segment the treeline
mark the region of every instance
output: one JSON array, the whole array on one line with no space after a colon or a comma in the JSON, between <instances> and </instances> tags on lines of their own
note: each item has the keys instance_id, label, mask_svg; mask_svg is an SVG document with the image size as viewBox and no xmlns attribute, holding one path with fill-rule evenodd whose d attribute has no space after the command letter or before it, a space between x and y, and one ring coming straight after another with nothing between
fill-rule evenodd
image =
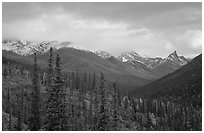
<instances>
[{"instance_id":1,"label":"treeline","mask_svg":"<svg viewBox=\"0 0 204 133\"><path fill-rule=\"evenodd\" d=\"M144 99L132 97L127 94L120 94L117 81L112 83L112 87L108 86L103 73L100 73L100 78L97 78L95 73L89 73L79 74L79 70L76 71L69 74L62 73L61 61L59 55L53 58L52 49L51 47L48 63L48 67L46 72L42 71L38 68L36 54L34 57L34 64L32 72L28 71L30 78L32 78L31 86L21 86L7 87L3 95L4 96L3 104L6 103L6 107L2 107L8 115L7 126L7 130L29 130L36 131L40 130L49 131L97 131L144 130L202 130L202 110L196 109L192 106L189 106L176 104L170 101L165 101L161 99ZM9 70L10 68L5 67L3 73L4 81L8 80L10 74L12 74L13 69ZM24 70L23 76L26 70Z\"/></svg>"}]
</instances>

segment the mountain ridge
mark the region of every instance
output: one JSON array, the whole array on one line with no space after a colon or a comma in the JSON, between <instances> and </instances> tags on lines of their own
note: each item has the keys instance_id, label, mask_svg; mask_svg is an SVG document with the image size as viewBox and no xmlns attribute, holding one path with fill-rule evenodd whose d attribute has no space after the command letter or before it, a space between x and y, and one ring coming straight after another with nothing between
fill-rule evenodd
<instances>
[{"instance_id":1,"label":"mountain ridge","mask_svg":"<svg viewBox=\"0 0 204 133\"><path fill-rule=\"evenodd\" d=\"M75 43L68 41L61 42L55 41L32 41L8 40L4 40L2 43L2 50L4 50L11 51L24 56L31 55L35 53L43 53L47 52L50 48L51 46L54 49L69 48L73 48L81 50L90 51L84 48L80 47Z\"/></svg>"},{"instance_id":2,"label":"mountain ridge","mask_svg":"<svg viewBox=\"0 0 204 133\"><path fill-rule=\"evenodd\" d=\"M15 40L4 40L2 43L2 50L11 51L20 55L26 56L30 56L34 53L40 54L44 54L48 51L51 46L55 50L57 50L69 48L75 49L87 52L89 52L109 62L113 65L117 65L122 68L134 69L140 73L146 73L148 74L159 78L176 70L187 63L189 61L183 56L178 56L176 51L172 52L168 56L164 58L158 57L152 57L142 56L137 53L133 51L129 52L125 52L120 55L116 57L105 51L98 51L94 52L90 51L78 46L74 43L69 41L62 42L54 41L40 41L42 42ZM88 65L87 63L86 66Z\"/></svg>"}]
</instances>

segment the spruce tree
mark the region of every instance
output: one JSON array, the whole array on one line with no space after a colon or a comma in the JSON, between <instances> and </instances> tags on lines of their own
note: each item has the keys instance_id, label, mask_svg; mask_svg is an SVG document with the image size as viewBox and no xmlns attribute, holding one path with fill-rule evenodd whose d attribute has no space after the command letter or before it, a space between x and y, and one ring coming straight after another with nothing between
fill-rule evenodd
<instances>
[{"instance_id":1,"label":"spruce tree","mask_svg":"<svg viewBox=\"0 0 204 133\"><path fill-rule=\"evenodd\" d=\"M90 128L88 129L93 130L93 92L90 92L90 101L89 114L88 113L89 120L88 121L90 122L88 122L90 126L89 125Z\"/></svg>"},{"instance_id":2,"label":"spruce tree","mask_svg":"<svg viewBox=\"0 0 204 133\"><path fill-rule=\"evenodd\" d=\"M3 75L6 80L6 78L8 74L7 69L8 68L4 67Z\"/></svg>"},{"instance_id":3,"label":"spruce tree","mask_svg":"<svg viewBox=\"0 0 204 133\"><path fill-rule=\"evenodd\" d=\"M115 130L117 130L118 116L118 110L119 112L118 105L118 95L117 94L116 83L113 83L113 130L117 131Z\"/></svg>"},{"instance_id":4,"label":"spruce tree","mask_svg":"<svg viewBox=\"0 0 204 133\"><path fill-rule=\"evenodd\" d=\"M18 95L17 98L18 107L17 108L17 123L15 124L15 128L17 131L21 131L22 129L22 125L21 112L21 108L20 99L20 95Z\"/></svg>"},{"instance_id":5,"label":"spruce tree","mask_svg":"<svg viewBox=\"0 0 204 133\"><path fill-rule=\"evenodd\" d=\"M37 63L36 54L35 52L34 63L33 79L33 85L31 97L31 111L30 120L29 129L33 131L37 131L40 130L40 124L41 126L40 119L40 92L39 85L38 74Z\"/></svg>"},{"instance_id":6,"label":"spruce tree","mask_svg":"<svg viewBox=\"0 0 204 133\"><path fill-rule=\"evenodd\" d=\"M100 102L99 97L99 93L98 89L95 84L95 72L94 71L93 82L94 84L92 84L93 88L94 88L93 93L93 115L94 113L93 117L93 121L92 119L93 123L93 128L91 129L95 130L98 130L98 124L99 118L98 117L100 116L99 111L100 111L99 108L99 100Z\"/></svg>"},{"instance_id":7,"label":"spruce tree","mask_svg":"<svg viewBox=\"0 0 204 133\"><path fill-rule=\"evenodd\" d=\"M68 118L66 110L67 105L66 98L66 94L65 89L63 85L64 84L62 79L61 70L61 63L59 55L57 53L56 61L55 74L54 78L53 91L54 92L53 95L55 107L53 114L56 122L56 124L54 128L53 126L54 130L59 130L64 131L62 130L67 130L68 124Z\"/></svg>"},{"instance_id":8,"label":"spruce tree","mask_svg":"<svg viewBox=\"0 0 204 133\"><path fill-rule=\"evenodd\" d=\"M96 79L95 72L94 72L92 80L92 91L94 91L96 86Z\"/></svg>"},{"instance_id":9,"label":"spruce tree","mask_svg":"<svg viewBox=\"0 0 204 133\"><path fill-rule=\"evenodd\" d=\"M24 117L24 121L26 125L27 123L27 105L25 101L24 110L24 115L23 113Z\"/></svg>"},{"instance_id":10,"label":"spruce tree","mask_svg":"<svg viewBox=\"0 0 204 133\"><path fill-rule=\"evenodd\" d=\"M84 92L86 92L88 88L87 85L88 85L87 80L87 74L88 73L84 72L84 87L83 88Z\"/></svg>"},{"instance_id":11,"label":"spruce tree","mask_svg":"<svg viewBox=\"0 0 204 133\"><path fill-rule=\"evenodd\" d=\"M80 85L79 75L78 68L77 70L76 74L77 72L76 79L76 90L79 90L79 83Z\"/></svg>"},{"instance_id":12,"label":"spruce tree","mask_svg":"<svg viewBox=\"0 0 204 133\"><path fill-rule=\"evenodd\" d=\"M24 121L24 114L23 116L24 112L24 90L22 86L21 91L21 102L20 106L21 114L21 120L23 124Z\"/></svg>"},{"instance_id":13,"label":"spruce tree","mask_svg":"<svg viewBox=\"0 0 204 133\"><path fill-rule=\"evenodd\" d=\"M46 90L46 96L45 107L46 113L45 117L44 126L45 130L52 131L50 130L54 130L53 128L55 124L55 120L53 116L54 109L55 107L54 103L55 101L53 99L53 55L52 51L53 53L52 46L49 51L50 53L48 61L47 80L46 83L47 83Z\"/></svg>"},{"instance_id":14,"label":"spruce tree","mask_svg":"<svg viewBox=\"0 0 204 133\"><path fill-rule=\"evenodd\" d=\"M73 70L71 80L72 87L71 85L71 90L74 90L75 86L75 75Z\"/></svg>"},{"instance_id":15,"label":"spruce tree","mask_svg":"<svg viewBox=\"0 0 204 133\"><path fill-rule=\"evenodd\" d=\"M92 88L91 73L89 73L88 83L89 85L88 84L88 89L89 91L93 91Z\"/></svg>"},{"instance_id":16,"label":"spruce tree","mask_svg":"<svg viewBox=\"0 0 204 133\"><path fill-rule=\"evenodd\" d=\"M11 122L12 124L12 119L11 115L12 115L10 103L10 88L8 88L7 96L8 100L7 98L8 102L8 107L9 113L8 111L9 115L9 127L8 128L10 132L12 129Z\"/></svg>"},{"instance_id":17,"label":"spruce tree","mask_svg":"<svg viewBox=\"0 0 204 133\"><path fill-rule=\"evenodd\" d=\"M100 84L100 88L99 86L100 90L100 110L99 114L100 112L99 117L98 130L103 131L108 130L108 120L107 120L108 118L106 112L106 106L105 108L106 104L105 91L105 81L103 73L101 73Z\"/></svg>"}]
</instances>

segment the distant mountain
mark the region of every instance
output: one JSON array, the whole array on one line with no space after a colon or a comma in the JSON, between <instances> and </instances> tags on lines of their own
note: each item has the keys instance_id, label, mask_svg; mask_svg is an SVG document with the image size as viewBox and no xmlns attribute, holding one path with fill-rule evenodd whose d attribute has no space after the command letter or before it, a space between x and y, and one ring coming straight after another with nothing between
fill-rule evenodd
<instances>
[{"instance_id":1,"label":"distant mountain","mask_svg":"<svg viewBox=\"0 0 204 133\"><path fill-rule=\"evenodd\" d=\"M174 51L174 52L170 54L166 59L165 57L165 61L172 61L172 62L181 66L185 65L188 61L187 60L184 56L178 56L176 51Z\"/></svg>"},{"instance_id":2,"label":"distant mountain","mask_svg":"<svg viewBox=\"0 0 204 133\"><path fill-rule=\"evenodd\" d=\"M153 75L158 76L156 77L161 77L172 72L176 70L187 63L189 60L187 59L183 56L178 56L176 51L174 51L174 52L168 55L168 57L164 58L154 57L156 58L145 57L141 56L138 54L134 52L127 52L120 55L117 59L130 65L136 69L140 71L145 71L150 73Z\"/></svg>"},{"instance_id":3,"label":"distant mountain","mask_svg":"<svg viewBox=\"0 0 204 133\"><path fill-rule=\"evenodd\" d=\"M119 60L123 62L132 61L136 61L146 65L146 66L150 68L154 68L163 63L170 60L174 62L175 64L179 64L180 66L184 65L189 61L183 56L178 56L176 51L172 52L174 53L169 54L169 56L165 58L161 58L157 57L153 58L140 56L140 55L135 52L128 52L124 53L119 56L118 57Z\"/></svg>"},{"instance_id":4,"label":"distant mountain","mask_svg":"<svg viewBox=\"0 0 204 133\"><path fill-rule=\"evenodd\" d=\"M53 49L69 48L73 48L83 50L87 50L85 49L80 47L75 44L75 43L67 41L63 42L53 41L43 41L39 42L35 41L28 41L12 40L4 40L2 43L2 50L5 50L14 52L21 55L32 55L34 52L39 53L43 53L47 52L50 48L51 47L53 47Z\"/></svg>"},{"instance_id":5,"label":"distant mountain","mask_svg":"<svg viewBox=\"0 0 204 133\"><path fill-rule=\"evenodd\" d=\"M97 52L93 52L100 57L105 59L110 57L113 56L109 53L105 51L95 51Z\"/></svg>"},{"instance_id":6,"label":"distant mountain","mask_svg":"<svg viewBox=\"0 0 204 133\"><path fill-rule=\"evenodd\" d=\"M182 66L186 64L187 62L188 64L188 60L183 56L178 56L176 51L174 51L174 52L168 55L169 56L161 60L163 61L157 65L157 66L152 69L152 72L156 75L160 77L165 76L165 75L173 72L178 69Z\"/></svg>"},{"instance_id":7,"label":"distant mountain","mask_svg":"<svg viewBox=\"0 0 204 133\"><path fill-rule=\"evenodd\" d=\"M144 63L133 60L130 60L124 63L127 64L130 66L131 66L138 71L142 72L146 72L151 73L152 69L147 66L146 67L146 63L145 65Z\"/></svg>"},{"instance_id":8,"label":"distant mountain","mask_svg":"<svg viewBox=\"0 0 204 133\"><path fill-rule=\"evenodd\" d=\"M190 62L183 66L179 69L168 75L162 78L142 87L137 90L133 90L135 91L130 94L136 95L140 97L149 97L156 98L160 97L166 99L170 99L179 102L185 102L185 100L188 104L191 103L195 105L201 106L202 104L202 54L200 54L200 55L196 57ZM175 57L174 54L173 57Z\"/></svg>"},{"instance_id":9,"label":"distant mountain","mask_svg":"<svg viewBox=\"0 0 204 133\"><path fill-rule=\"evenodd\" d=\"M134 61L139 62L145 65L150 68L153 68L159 64L163 61L163 59L158 57L154 58L140 56L138 53L134 52L127 52L123 53L119 56L117 57L120 61L125 62L130 61Z\"/></svg>"}]
</instances>

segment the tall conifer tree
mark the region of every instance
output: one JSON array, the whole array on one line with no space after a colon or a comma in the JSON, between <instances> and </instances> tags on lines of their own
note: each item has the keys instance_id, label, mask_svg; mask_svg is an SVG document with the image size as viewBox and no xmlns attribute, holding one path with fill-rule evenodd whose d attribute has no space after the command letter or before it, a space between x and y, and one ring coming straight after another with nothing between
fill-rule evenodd
<instances>
[{"instance_id":1,"label":"tall conifer tree","mask_svg":"<svg viewBox=\"0 0 204 133\"><path fill-rule=\"evenodd\" d=\"M118 95L117 94L116 83L113 83L113 130L117 131L115 130L117 130L118 116L118 110L119 112L118 105Z\"/></svg>"},{"instance_id":2,"label":"tall conifer tree","mask_svg":"<svg viewBox=\"0 0 204 133\"><path fill-rule=\"evenodd\" d=\"M79 81L80 83L78 70L77 68L77 72L76 75L77 73L76 78L76 90L79 90Z\"/></svg>"},{"instance_id":3,"label":"tall conifer tree","mask_svg":"<svg viewBox=\"0 0 204 133\"><path fill-rule=\"evenodd\" d=\"M55 106L54 103L55 101L53 99L53 55L52 51L53 53L52 46L49 51L50 53L48 61L47 80L46 83L47 83L46 90L46 96L45 107L46 113L44 125L45 130L51 131L55 129L52 128L57 124L55 124L55 120L53 114Z\"/></svg>"},{"instance_id":4,"label":"tall conifer tree","mask_svg":"<svg viewBox=\"0 0 204 133\"><path fill-rule=\"evenodd\" d=\"M35 131L41 130L40 129L40 124L41 126L40 121L40 94L39 83L38 76L37 63L36 54L35 52L34 63L34 67L33 80L33 84L31 100L31 113L30 120L29 129Z\"/></svg>"},{"instance_id":5,"label":"tall conifer tree","mask_svg":"<svg viewBox=\"0 0 204 133\"><path fill-rule=\"evenodd\" d=\"M12 129L11 122L12 124L12 119L11 115L12 115L10 101L10 88L8 88L7 95L8 100L9 114L9 127L8 128L10 132Z\"/></svg>"},{"instance_id":6,"label":"tall conifer tree","mask_svg":"<svg viewBox=\"0 0 204 133\"><path fill-rule=\"evenodd\" d=\"M54 99L56 106L55 104L56 113L55 111L55 116L54 116L56 121L60 122L59 124L59 128L57 125L56 130L62 130L60 131L67 130L68 124L68 115L66 111L67 110L66 93L65 89L63 85L64 84L62 79L61 68L61 61L59 56L57 53L56 62L55 73L54 82L54 86L53 84L54 90L53 89L54 93Z\"/></svg>"},{"instance_id":7,"label":"tall conifer tree","mask_svg":"<svg viewBox=\"0 0 204 133\"><path fill-rule=\"evenodd\" d=\"M99 114L100 113L98 126L98 130L103 131L108 130L108 124L107 117L108 119L106 112L106 106L105 108L106 104L105 91L105 81L103 73L101 73L100 84L100 88L99 86L100 90L100 110Z\"/></svg>"}]
</instances>

